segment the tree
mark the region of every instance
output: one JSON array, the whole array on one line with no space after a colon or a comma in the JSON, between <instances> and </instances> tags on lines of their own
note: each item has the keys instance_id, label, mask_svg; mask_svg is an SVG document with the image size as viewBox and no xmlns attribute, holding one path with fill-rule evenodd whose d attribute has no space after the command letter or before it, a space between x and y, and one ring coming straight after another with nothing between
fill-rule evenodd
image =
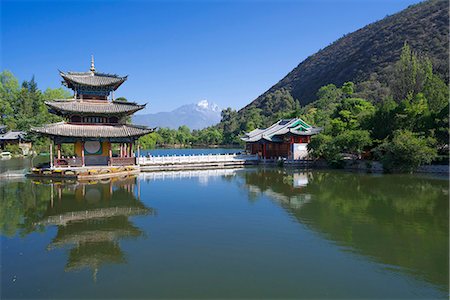
<instances>
[{"instance_id":1,"label":"tree","mask_svg":"<svg viewBox=\"0 0 450 300\"><path fill-rule=\"evenodd\" d=\"M72 97L71 93L68 90L61 87L62 88L58 88L54 89L48 88L44 91L43 96L43 100L48 101L48 100L63 99L67 99Z\"/></svg>"},{"instance_id":2,"label":"tree","mask_svg":"<svg viewBox=\"0 0 450 300\"><path fill-rule=\"evenodd\" d=\"M309 152L312 157L317 159L320 158L324 158L330 166L340 168L338 167L342 167L343 163L342 150L336 142L335 138L329 135L323 134L319 134L312 137L310 142L307 146Z\"/></svg>"},{"instance_id":3,"label":"tree","mask_svg":"<svg viewBox=\"0 0 450 300\"><path fill-rule=\"evenodd\" d=\"M335 141L338 146L342 152L353 154L360 158L362 153L367 147L371 146L372 142L369 131L365 130L347 130L336 136Z\"/></svg>"},{"instance_id":4,"label":"tree","mask_svg":"<svg viewBox=\"0 0 450 300\"><path fill-rule=\"evenodd\" d=\"M319 135L312 136L310 142L307 146L309 153L309 154L312 158L316 158L316 159L325 157L329 146L329 144L331 144L333 140L332 136L324 134L317 134Z\"/></svg>"},{"instance_id":5,"label":"tree","mask_svg":"<svg viewBox=\"0 0 450 300\"><path fill-rule=\"evenodd\" d=\"M343 94L347 97L351 97L353 95L354 91L354 83L352 82L348 82L344 83L341 89Z\"/></svg>"},{"instance_id":6,"label":"tree","mask_svg":"<svg viewBox=\"0 0 450 300\"><path fill-rule=\"evenodd\" d=\"M372 133L372 137L377 140L383 140L391 134L395 130L396 122L396 116L398 105L392 98L387 98L378 103L375 113L369 121L370 125L369 126Z\"/></svg>"},{"instance_id":7,"label":"tree","mask_svg":"<svg viewBox=\"0 0 450 300\"><path fill-rule=\"evenodd\" d=\"M192 138L191 132L189 128L187 126L183 125L179 127L176 134L176 138L179 144L185 145L190 143Z\"/></svg>"},{"instance_id":8,"label":"tree","mask_svg":"<svg viewBox=\"0 0 450 300\"><path fill-rule=\"evenodd\" d=\"M144 149L152 149L156 147L156 145L162 142L162 138L161 137L157 132L153 132L153 133L148 134L139 138L139 141L138 139L141 148Z\"/></svg>"},{"instance_id":9,"label":"tree","mask_svg":"<svg viewBox=\"0 0 450 300\"><path fill-rule=\"evenodd\" d=\"M235 136L239 135L239 124L237 118L238 117L237 112L233 109L229 107L230 108L224 109L221 113L221 125L223 132L223 139L224 143L229 144L231 144Z\"/></svg>"},{"instance_id":10,"label":"tree","mask_svg":"<svg viewBox=\"0 0 450 300\"><path fill-rule=\"evenodd\" d=\"M448 155L449 133L450 129L449 128L449 102L439 113L434 113L430 115L431 123L431 131L432 129L434 134L437 141L437 145L439 149L443 150L447 147L445 154Z\"/></svg>"},{"instance_id":11,"label":"tree","mask_svg":"<svg viewBox=\"0 0 450 300\"><path fill-rule=\"evenodd\" d=\"M335 136L345 130L352 130L361 128L365 128L369 127L368 121L371 119L375 112L375 107L369 102L363 99L357 98L346 98L348 99L343 99L341 103L337 106L332 116L333 118L330 123L330 130Z\"/></svg>"},{"instance_id":12,"label":"tree","mask_svg":"<svg viewBox=\"0 0 450 300\"><path fill-rule=\"evenodd\" d=\"M449 87L439 76L435 74L431 74L431 76L427 80L424 87L423 91L424 97L428 100L429 108L430 112L435 113L439 113L449 102Z\"/></svg>"},{"instance_id":13,"label":"tree","mask_svg":"<svg viewBox=\"0 0 450 300\"><path fill-rule=\"evenodd\" d=\"M244 113L244 119L246 120L244 124L245 124L244 128L241 129L244 131L249 132L257 128L260 128L264 126L264 123L263 118L261 115L262 110L258 108L253 107L248 110Z\"/></svg>"},{"instance_id":14,"label":"tree","mask_svg":"<svg viewBox=\"0 0 450 300\"><path fill-rule=\"evenodd\" d=\"M392 97L391 92L389 88L386 83L380 82L377 74L373 72L370 76L368 80L359 83L356 87L356 92L353 97L363 98L372 103L378 103Z\"/></svg>"},{"instance_id":15,"label":"tree","mask_svg":"<svg viewBox=\"0 0 450 300\"><path fill-rule=\"evenodd\" d=\"M0 73L0 124L6 125L10 129L16 129L17 127L16 113L15 109L18 104L18 98L20 89L18 81L10 71L6 70Z\"/></svg>"},{"instance_id":16,"label":"tree","mask_svg":"<svg viewBox=\"0 0 450 300\"><path fill-rule=\"evenodd\" d=\"M168 128L159 128L157 132L161 137L162 141L163 144L174 145L176 142L176 131L172 129Z\"/></svg>"},{"instance_id":17,"label":"tree","mask_svg":"<svg viewBox=\"0 0 450 300\"><path fill-rule=\"evenodd\" d=\"M424 124L429 114L428 104L427 101L422 93L419 93L414 96L410 95L406 99L401 101L399 107L398 105L395 117L396 126L395 124L396 129L407 129L411 131L420 132L424 132Z\"/></svg>"},{"instance_id":18,"label":"tree","mask_svg":"<svg viewBox=\"0 0 450 300\"><path fill-rule=\"evenodd\" d=\"M416 133L406 130L398 130L394 132L392 139L387 140L377 148L377 155L381 160L385 169L390 172L394 171L411 172L415 170L421 165L430 163L437 157L437 151L434 146L436 141L432 138L425 138L421 137Z\"/></svg>"},{"instance_id":19,"label":"tree","mask_svg":"<svg viewBox=\"0 0 450 300\"><path fill-rule=\"evenodd\" d=\"M395 101L399 102L409 97L414 97L417 93L422 92L426 84L427 80L431 79L432 75L432 65L430 59L424 56L420 56L416 53L412 51L408 44L405 41L399 61L395 64L394 69L390 83L390 87Z\"/></svg>"}]
</instances>

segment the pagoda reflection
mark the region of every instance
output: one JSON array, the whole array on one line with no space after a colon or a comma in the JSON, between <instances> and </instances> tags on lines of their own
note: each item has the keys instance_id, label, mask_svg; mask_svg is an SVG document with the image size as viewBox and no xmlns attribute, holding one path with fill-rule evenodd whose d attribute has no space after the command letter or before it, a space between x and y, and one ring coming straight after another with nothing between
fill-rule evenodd
<instances>
[{"instance_id":1,"label":"pagoda reflection","mask_svg":"<svg viewBox=\"0 0 450 300\"><path fill-rule=\"evenodd\" d=\"M47 210L42 219L35 226L57 226L57 233L47 248L49 251L60 248L70 248L65 271L76 271L87 269L92 271L94 282L97 278L97 274L100 268L105 265L126 263L126 256L120 247L119 241L126 239L135 239L145 237L145 233L131 222L129 217L150 215L154 213L153 209L147 207L139 200L139 182L134 176L120 179L110 179L105 181L87 182L48 182L51 186L51 199Z\"/></svg>"}]
</instances>

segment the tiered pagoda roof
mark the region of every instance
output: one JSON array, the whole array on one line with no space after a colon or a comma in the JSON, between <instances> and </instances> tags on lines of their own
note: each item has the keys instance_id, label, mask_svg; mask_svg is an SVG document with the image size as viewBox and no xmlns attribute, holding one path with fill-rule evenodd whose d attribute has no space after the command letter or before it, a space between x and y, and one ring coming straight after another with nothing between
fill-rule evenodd
<instances>
[{"instance_id":1,"label":"tiered pagoda roof","mask_svg":"<svg viewBox=\"0 0 450 300\"><path fill-rule=\"evenodd\" d=\"M74 113L83 114L109 115L113 114L128 115L132 114L146 107L146 104L142 105L132 102L117 101L107 102L108 103L102 102L82 101L74 99L64 100L60 100L46 101L45 104L52 110L56 113L61 115Z\"/></svg>"},{"instance_id":2,"label":"tiered pagoda roof","mask_svg":"<svg viewBox=\"0 0 450 300\"><path fill-rule=\"evenodd\" d=\"M32 128L32 130L38 133L49 136L73 137L88 138L96 138L109 137L113 138L132 137L139 137L153 132L153 130L144 126L125 124L118 124L114 125L110 124L89 124L60 122L58 123L48 124L41 127Z\"/></svg>"},{"instance_id":3,"label":"tiered pagoda roof","mask_svg":"<svg viewBox=\"0 0 450 300\"><path fill-rule=\"evenodd\" d=\"M33 131L54 138L71 138L65 139L65 142L86 138L92 139L99 138L111 138L118 142L131 142L139 137L152 132L154 130L143 126L125 124L126 117L146 107L146 104L142 105L132 102L108 100L109 95L120 86L127 78L127 76L122 77L114 74L108 74L96 72L94 65L94 60L92 56L90 72L64 72L60 71L65 86L74 90L74 98L49 101L45 102L50 112L67 118L67 122L61 122L32 128ZM113 94L111 98L115 98Z\"/></svg>"},{"instance_id":4,"label":"tiered pagoda roof","mask_svg":"<svg viewBox=\"0 0 450 300\"><path fill-rule=\"evenodd\" d=\"M64 80L63 83L66 87L73 89L77 85L91 86L100 87L111 87L115 90L124 82L127 80L127 76L122 77L115 74L110 74L95 72L69 72L65 73L60 70L60 74Z\"/></svg>"},{"instance_id":5,"label":"tiered pagoda roof","mask_svg":"<svg viewBox=\"0 0 450 300\"><path fill-rule=\"evenodd\" d=\"M292 119L284 119L280 120L276 123L265 129L256 129L250 132L245 134L241 139L246 142L257 142L261 140L264 140L272 142L282 142L282 136L288 134L303 136L308 136L317 134L323 129L313 127L302 120L303 119L296 118Z\"/></svg>"}]
</instances>

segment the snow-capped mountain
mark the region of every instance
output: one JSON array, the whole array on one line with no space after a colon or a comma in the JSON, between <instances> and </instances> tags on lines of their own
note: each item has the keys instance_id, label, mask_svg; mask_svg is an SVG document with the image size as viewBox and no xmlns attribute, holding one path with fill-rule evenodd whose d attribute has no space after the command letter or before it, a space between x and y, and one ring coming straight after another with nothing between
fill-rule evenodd
<instances>
[{"instance_id":1,"label":"snow-capped mountain","mask_svg":"<svg viewBox=\"0 0 450 300\"><path fill-rule=\"evenodd\" d=\"M190 104L184 105L170 112L162 112L151 114L133 115L133 123L153 127L168 127L176 130L179 126L185 125L192 129L201 129L215 124L219 122L221 118L221 110L217 104L208 102L207 100L203 100L195 104Z\"/></svg>"}]
</instances>

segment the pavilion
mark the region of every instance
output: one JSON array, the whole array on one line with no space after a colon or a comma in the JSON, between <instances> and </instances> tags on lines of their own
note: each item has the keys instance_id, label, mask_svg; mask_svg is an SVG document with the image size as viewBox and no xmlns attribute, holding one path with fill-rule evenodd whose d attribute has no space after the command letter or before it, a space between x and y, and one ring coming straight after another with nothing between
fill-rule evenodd
<instances>
[{"instance_id":1,"label":"pavilion","mask_svg":"<svg viewBox=\"0 0 450 300\"><path fill-rule=\"evenodd\" d=\"M90 72L60 72L63 85L73 90L74 94L73 99L54 100L45 102L50 112L64 118L64 121L33 128L33 131L50 138L52 142L50 146L50 168L58 168L96 166L132 166L137 164L135 156L136 142L139 137L150 133L154 130L147 127L129 124L127 120L134 113L146 107L132 102L114 100L114 93L123 82L127 81L127 76L122 77L117 75L100 73L95 70L94 61L92 56ZM75 157L62 157L61 146L66 142L74 145ZM52 158L54 145L57 153ZM113 153L113 148L117 149L117 153Z\"/></svg>"},{"instance_id":2,"label":"pavilion","mask_svg":"<svg viewBox=\"0 0 450 300\"><path fill-rule=\"evenodd\" d=\"M267 159L275 158L298 159L304 159L308 157L307 145L310 141L311 136L319 133L323 129L318 127L314 127L308 124L300 118L294 118L292 119L284 119L280 120L269 127L264 129L256 129L246 134L241 139L246 142L246 150L252 154L257 154L260 158Z\"/></svg>"}]
</instances>

